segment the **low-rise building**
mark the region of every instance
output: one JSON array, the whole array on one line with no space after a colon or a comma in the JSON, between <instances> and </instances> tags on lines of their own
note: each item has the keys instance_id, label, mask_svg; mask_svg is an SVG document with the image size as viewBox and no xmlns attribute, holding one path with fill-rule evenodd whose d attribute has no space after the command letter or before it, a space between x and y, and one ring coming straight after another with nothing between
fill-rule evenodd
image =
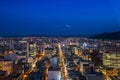
<instances>
[{"instance_id":1,"label":"low-rise building","mask_svg":"<svg viewBox=\"0 0 120 80\"><path fill-rule=\"evenodd\" d=\"M104 75L102 73L98 72L87 72L86 75L86 79L89 80L104 80Z\"/></svg>"},{"instance_id":2,"label":"low-rise building","mask_svg":"<svg viewBox=\"0 0 120 80\"><path fill-rule=\"evenodd\" d=\"M7 71L8 76L11 72L12 74L13 68L13 61L11 60L4 59L0 60L0 70L5 71Z\"/></svg>"}]
</instances>

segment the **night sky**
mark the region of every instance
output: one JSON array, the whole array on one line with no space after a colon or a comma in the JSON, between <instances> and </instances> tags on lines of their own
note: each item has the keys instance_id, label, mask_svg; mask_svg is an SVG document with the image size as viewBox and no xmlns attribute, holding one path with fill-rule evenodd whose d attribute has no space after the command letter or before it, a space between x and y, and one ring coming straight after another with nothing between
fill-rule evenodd
<instances>
[{"instance_id":1,"label":"night sky","mask_svg":"<svg viewBox=\"0 0 120 80\"><path fill-rule=\"evenodd\" d=\"M77 34L82 35L95 34L105 32L111 32L115 31L120 30L120 0L13 0L0 0L0 36L11 36L38 35L60 35Z\"/></svg>"}]
</instances>

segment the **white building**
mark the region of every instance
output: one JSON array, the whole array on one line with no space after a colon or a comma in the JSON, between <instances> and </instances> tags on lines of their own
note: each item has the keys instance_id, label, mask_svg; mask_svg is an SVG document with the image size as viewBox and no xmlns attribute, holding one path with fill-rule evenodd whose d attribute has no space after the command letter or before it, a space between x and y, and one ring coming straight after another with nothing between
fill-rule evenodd
<instances>
[{"instance_id":1,"label":"white building","mask_svg":"<svg viewBox=\"0 0 120 80\"><path fill-rule=\"evenodd\" d=\"M61 78L61 74L60 70L49 70L48 73L48 80L61 80L62 76Z\"/></svg>"}]
</instances>

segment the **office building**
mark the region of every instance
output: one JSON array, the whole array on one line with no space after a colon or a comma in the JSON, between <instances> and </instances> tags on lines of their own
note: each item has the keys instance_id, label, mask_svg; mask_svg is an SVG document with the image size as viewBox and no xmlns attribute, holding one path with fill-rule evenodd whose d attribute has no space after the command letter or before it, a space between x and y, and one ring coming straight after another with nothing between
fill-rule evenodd
<instances>
[{"instance_id":1,"label":"office building","mask_svg":"<svg viewBox=\"0 0 120 80\"><path fill-rule=\"evenodd\" d=\"M119 69L120 67L120 51L118 50L112 50L106 53L103 53L103 64L104 66L116 69Z\"/></svg>"}]
</instances>

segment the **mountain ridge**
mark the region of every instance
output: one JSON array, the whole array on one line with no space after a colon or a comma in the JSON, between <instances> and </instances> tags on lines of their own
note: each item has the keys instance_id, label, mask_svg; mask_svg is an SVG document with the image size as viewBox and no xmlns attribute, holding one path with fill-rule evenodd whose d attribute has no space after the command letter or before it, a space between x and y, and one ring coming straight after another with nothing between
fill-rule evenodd
<instances>
[{"instance_id":1,"label":"mountain ridge","mask_svg":"<svg viewBox=\"0 0 120 80\"><path fill-rule=\"evenodd\" d=\"M113 32L108 33L108 32L100 34L95 35L90 37L90 38L99 39L105 39L116 40L120 40L120 29L119 31Z\"/></svg>"}]
</instances>

